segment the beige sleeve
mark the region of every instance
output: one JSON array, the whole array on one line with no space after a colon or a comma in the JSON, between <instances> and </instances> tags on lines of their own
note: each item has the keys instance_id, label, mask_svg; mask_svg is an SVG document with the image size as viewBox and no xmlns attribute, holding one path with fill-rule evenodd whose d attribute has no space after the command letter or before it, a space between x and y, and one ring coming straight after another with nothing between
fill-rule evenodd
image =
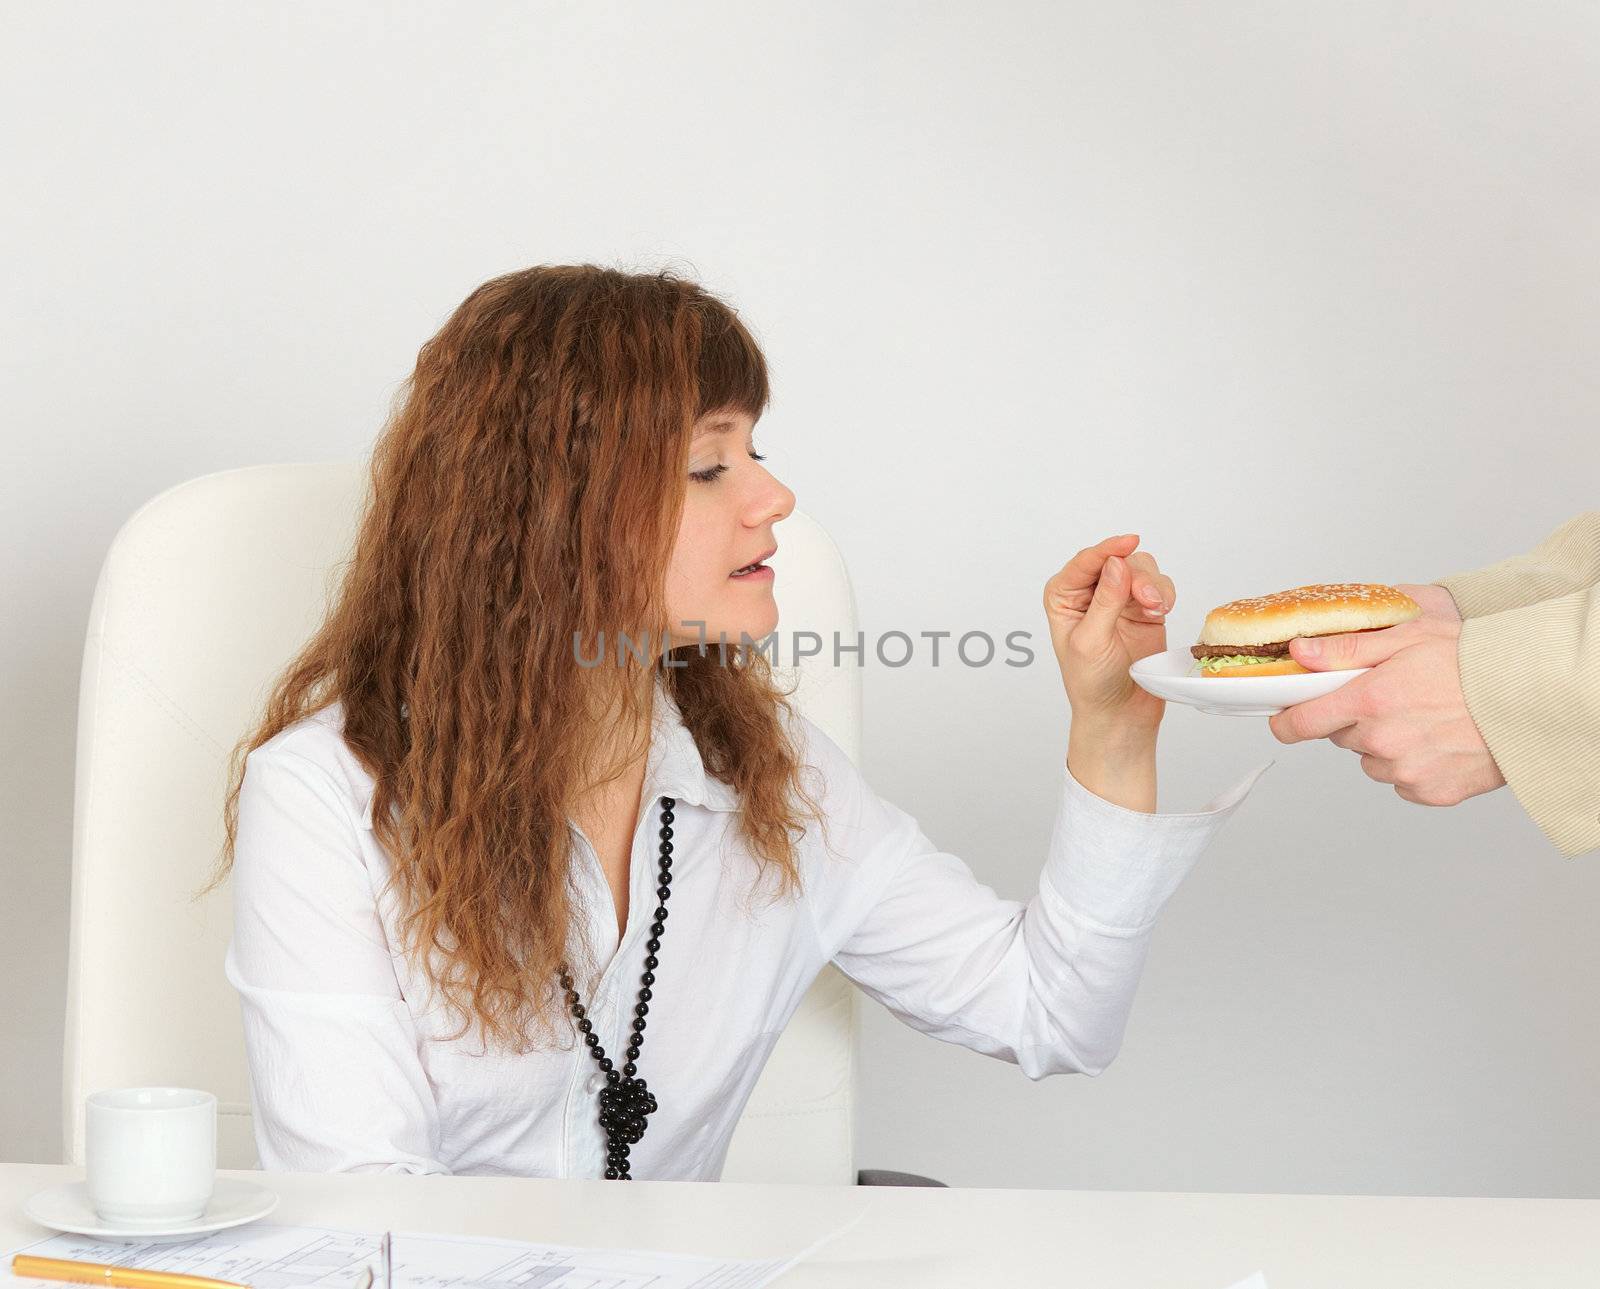
<instances>
[{"instance_id":1,"label":"beige sleeve","mask_svg":"<svg viewBox=\"0 0 1600 1289\"><path fill-rule=\"evenodd\" d=\"M1565 523L1533 551L1480 569L1435 580L1448 590L1465 620L1548 601L1600 583L1600 511L1589 511Z\"/></svg>"},{"instance_id":2,"label":"beige sleeve","mask_svg":"<svg viewBox=\"0 0 1600 1289\"><path fill-rule=\"evenodd\" d=\"M1468 710L1519 803L1567 858L1600 848L1600 586L1592 586L1526 605L1466 618L1459 643L1461 681Z\"/></svg>"}]
</instances>

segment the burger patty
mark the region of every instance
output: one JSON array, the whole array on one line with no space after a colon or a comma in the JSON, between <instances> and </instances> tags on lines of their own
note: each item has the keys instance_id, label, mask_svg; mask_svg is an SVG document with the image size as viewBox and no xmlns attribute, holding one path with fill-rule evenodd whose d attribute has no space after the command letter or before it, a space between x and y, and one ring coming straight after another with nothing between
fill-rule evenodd
<instances>
[{"instance_id":1,"label":"burger patty","mask_svg":"<svg viewBox=\"0 0 1600 1289\"><path fill-rule=\"evenodd\" d=\"M1290 653L1288 641L1285 641L1256 646L1242 645L1191 645L1191 655L1197 659L1232 656L1270 657L1287 657Z\"/></svg>"},{"instance_id":2,"label":"burger patty","mask_svg":"<svg viewBox=\"0 0 1600 1289\"><path fill-rule=\"evenodd\" d=\"M1197 659L1213 657L1240 656L1263 657L1290 657L1289 640L1259 645L1193 645L1190 649L1191 655ZM1385 629L1381 628L1359 628L1354 631L1343 633L1317 633L1322 634L1355 634Z\"/></svg>"}]
</instances>

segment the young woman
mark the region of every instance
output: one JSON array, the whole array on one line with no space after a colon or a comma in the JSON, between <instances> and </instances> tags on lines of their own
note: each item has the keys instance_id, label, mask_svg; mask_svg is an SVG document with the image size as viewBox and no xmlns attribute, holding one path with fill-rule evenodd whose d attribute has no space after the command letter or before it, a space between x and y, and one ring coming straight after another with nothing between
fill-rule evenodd
<instances>
[{"instance_id":1,"label":"young woman","mask_svg":"<svg viewBox=\"0 0 1600 1289\"><path fill-rule=\"evenodd\" d=\"M1082 550L1045 584L1044 609L1073 716L1055 823L1036 895L1025 904L1000 898L867 784L838 746L788 704L761 652L714 645L767 638L779 622L773 572L762 568L796 499L763 465L751 436L769 398L763 355L731 308L671 273L633 275L592 266L542 266L496 278L473 292L425 347L374 456L370 497L341 594L324 624L272 690L261 725L241 743L226 809L235 924L225 970L242 998L258 1147L264 1168L716 1179L741 1111L787 1019L829 961L913 1028L1017 1064L1028 1077L1103 1070L1118 1050L1156 915L1247 787L1208 813L1155 815L1155 743L1163 705L1128 681L1130 662L1161 647L1174 586L1130 534Z\"/></svg>"}]
</instances>

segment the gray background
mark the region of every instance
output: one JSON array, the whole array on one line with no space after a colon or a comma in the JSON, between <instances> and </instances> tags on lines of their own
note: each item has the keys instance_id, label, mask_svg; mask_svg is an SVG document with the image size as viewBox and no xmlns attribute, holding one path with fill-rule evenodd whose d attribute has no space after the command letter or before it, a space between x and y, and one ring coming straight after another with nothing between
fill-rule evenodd
<instances>
[{"instance_id":1,"label":"gray background","mask_svg":"<svg viewBox=\"0 0 1600 1289\"><path fill-rule=\"evenodd\" d=\"M137 7L11 1L0 46L3 427L0 844L0 1159L55 1159L77 667L96 568L121 521L161 488L227 466L363 454L420 345L484 278L529 263L584 261L694 273L744 311L772 358L777 396L757 443L848 555L866 630L1031 630L1042 654L1031 668L866 664L865 772L1002 893L1025 897L1037 881L1066 736L1066 709L1038 605L1043 580L1082 544L1137 530L1180 582L1179 644L1217 601L1312 580L1424 580L1521 551L1597 498L1600 9L1581 4L440 4L147 3ZM1406 805L1329 745L1280 749L1262 724L1172 710L1163 736L1163 808L1190 809L1266 755L1280 760L1168 908L1121 1057L1103 1076L1028 1082L1015 1068L923 1038L867 1005L860 1163L931 1172L957 1184L1096 1188L1600 1196L1598 858L1562 861L1504 791L1448 812Z\"/></svg>"}]
</instances>

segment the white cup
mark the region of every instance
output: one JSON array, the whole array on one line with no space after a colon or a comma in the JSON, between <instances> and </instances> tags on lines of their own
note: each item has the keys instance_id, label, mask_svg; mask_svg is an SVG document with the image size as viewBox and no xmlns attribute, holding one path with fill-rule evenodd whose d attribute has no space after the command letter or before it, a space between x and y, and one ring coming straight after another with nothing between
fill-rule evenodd
<instances>
[{"instance_id":1,"label":"white cup","mask_svg":"<svg viewBox=\"0 0 1600 1289\"><path fill-rule=\"evenodd\" d=\"M152 1225L188 1222L202 1215L213 1191L216 1167L216 1096L204 1091L167 1087L147 1087L102 1091L91 1094L86 1101L86 1155L87 1189L91 1203L102 1220L113 1224Z\"/></svg>"}]
</instances>

